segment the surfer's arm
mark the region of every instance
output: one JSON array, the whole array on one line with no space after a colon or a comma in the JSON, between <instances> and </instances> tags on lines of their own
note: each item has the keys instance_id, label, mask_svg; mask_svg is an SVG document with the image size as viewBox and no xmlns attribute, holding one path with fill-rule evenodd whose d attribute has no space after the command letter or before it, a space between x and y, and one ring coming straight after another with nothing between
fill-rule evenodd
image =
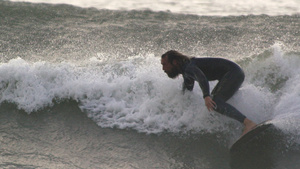
<instances>
[{"instance_id":1,"label":"surfer's arm","mask_svg":"<svg viewBox=\"0 0 300 169\"><path fill-rule=\"evenodd\" d=\"M203 93L203 97L205 101L205 104L208 110L211 111L215 109L217 105L216 104L212 99L210 96L209 84L207 79L203 72L197 67L194 66L190 68L186 71L187 73L185 74L191 78L189 79L193 79L193 83L195 79L198 82L201 89Z\"/></svg>"},{"instance_id":2,"label":"surfer's arm","mask_svg":"<svg viewBox=\"0 0 300 169\"><path fill-rule=\"evenodd\" d=\"M210 90L209 83L205 75L204 74L198 67L194 66L190 68L187 71L187 75L193 79L197 81L201 89L203 94L203 98L208 97L206 96L210 96Z\"/></svg>"},{"instance_id":3,"label":"surfer's arm","mask_svg":"<svg viewBox=\"0 0 300 169\"><path fill-rule=\"evenodd\" d=\"M185 91L186 90L192 91L194 86L194 82L195 80L191 78L189 78L184 76L184 81L182 87L182 92L184 95Z\"/></svg>"}]
</instances>

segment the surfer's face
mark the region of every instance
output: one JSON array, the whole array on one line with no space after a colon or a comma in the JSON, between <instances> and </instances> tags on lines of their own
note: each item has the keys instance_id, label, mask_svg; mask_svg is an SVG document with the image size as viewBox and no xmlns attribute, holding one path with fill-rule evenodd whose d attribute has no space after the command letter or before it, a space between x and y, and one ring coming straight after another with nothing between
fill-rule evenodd
<instances>
[{"instance_id":1,"label":"surfer's face","mask_svg":"<svg viewBox=\"0 0 300 169\"><path fill-rule=\"evenodd\" d=\"M161 59L162 68L164 71L168 76L168 77L172 78L176 78L180 73L175 65L169 62L167 57L165 57Z\"/></svg>"}]
</instances>

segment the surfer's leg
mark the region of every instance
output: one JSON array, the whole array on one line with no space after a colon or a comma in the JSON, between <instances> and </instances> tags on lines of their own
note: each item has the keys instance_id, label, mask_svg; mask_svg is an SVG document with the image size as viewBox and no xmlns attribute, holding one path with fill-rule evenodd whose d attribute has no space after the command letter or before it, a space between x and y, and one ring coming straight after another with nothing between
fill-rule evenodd
<instances>
[{"instance_id":1,"label":"surfer's leg","mask_svg":"<svg viewBox=\"0 0 300 169\"><path fill-rule=\"evenodd\" d=\"M217 112L232 118L244 124L245 127L244 128L242 135L246 134L248 132L253 129L256 125L256 123L255 123L249 119L234 107L227 103L222 99L217 96L214 96L213 99L215 102L217 106L216 107L214 110Z\"/></svg>"},{"instance_id":2,"label":"surfer's leg","mask_svg":"<svg viewBox=\"0 0 300 169\"><path fill-rule=\"evenodd\" d=\"M235 92L239 89L243 82L245 77L244 73L241 69L237 69L226 73L219 81L218 83L213 90L211 94L212 94L212 96L218 95L217 96L225 101L225 102L233 96Z\"/></svg>"},{"instance_id":3,"label":"surfer's leg","mask_svg":"<svg viewBox=\"0 0 300 169\"><path fill-rule=\"evenodd\" d=\"M222 99L217 96L214 96L213 99L217 105L217 106L214 110L217 112L229 117L230 117L244 124L245 126L242 136L243 135L247 133L251 130L256 126L256 123L255 123L249 119L234 107L227 103Z\"/></svg>"},{"instance_id":4,"label":"surfer's leg","mask_svg":"<svg viewBox=\"0 0 300 169\"><path fill-rule=\"evenodd\" d=\"M238 70L232 71L224 75L224 76L219 82L213 90L212 93L213 99L217 105L215 109L215 111L222 114L232 118L244 124L245 126L243 133L244 134L251 130L252 129L256 126L256 124L250 120L244 115L234 107L226 102L227 100L231 98L234 94L240 87L244 80L244 74L242 70Z\"/></svg>"},{"instance_id":5,"label":"surfer's leg","mask_svg":"<svg viewBox=\"0 0 300 169\"><path fill-rule=\"evenodd\" d=\"M239 111L234 107L231 105L227 103L221 98L216 95L213 98L213 100L216 104L217 105L215 109L213 109L217 112L232 118L242 123L243 123L246 118L246 116L245 116Z\"/></svg>"},{"instance_id":6,"label":"surfer's leg","mask_svg":"<svg viewBox=\"0 0 300 169\"><path fill-rule=\"evenodd\" d=\"M232 97L235 92L239 89L244 80L244 74L242 70L241 69L237 69L237 70L226 73L213 90L212 92L213 100L216 104L217 106L214 110L222 114L237 120L243 123L246 117L239 111L231 105L225 102Z\"/></svg>"}]
</instances>

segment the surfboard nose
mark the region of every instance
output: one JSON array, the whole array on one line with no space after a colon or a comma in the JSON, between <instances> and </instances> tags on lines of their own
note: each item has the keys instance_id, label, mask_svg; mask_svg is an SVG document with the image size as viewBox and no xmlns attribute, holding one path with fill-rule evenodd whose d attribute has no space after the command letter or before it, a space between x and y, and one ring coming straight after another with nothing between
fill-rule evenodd
<instances>
[{"instance_id":1,"label":"surfboard nose","mask_svg":"<svg viewBox=\"0 0 300 169\"><path fill-rule=\"evenodd\" d=\"M271 123L261 123L254 129L247 133L239 139L231 146L230 151L230 161L231 169L272 169L276 163L276 158L273 154L281 154L276 152L282 150L278 149L278 141L284 139L282 132L278 129Z\"/></svg>"}]
</instances>

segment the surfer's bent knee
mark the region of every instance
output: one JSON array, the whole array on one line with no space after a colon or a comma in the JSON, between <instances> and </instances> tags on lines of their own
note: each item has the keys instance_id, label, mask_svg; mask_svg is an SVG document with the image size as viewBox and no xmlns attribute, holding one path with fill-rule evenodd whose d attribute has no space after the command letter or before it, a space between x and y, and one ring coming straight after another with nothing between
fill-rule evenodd
<instances>
[{"instance_id":1,"label":"surfer's bent knee","mask_svg":"<svg viewBox=\"0 0 300 169\"><path fill-rule=\"evenodd\" d=\"M214 108L215 111L219 113L232 118L242 123L244 123L244 121L247 117L240 112L235 108L229 104L224 101L220 96L213 96L213 100L216 104L216 106Z\"/></svg>"}]
</instances>

